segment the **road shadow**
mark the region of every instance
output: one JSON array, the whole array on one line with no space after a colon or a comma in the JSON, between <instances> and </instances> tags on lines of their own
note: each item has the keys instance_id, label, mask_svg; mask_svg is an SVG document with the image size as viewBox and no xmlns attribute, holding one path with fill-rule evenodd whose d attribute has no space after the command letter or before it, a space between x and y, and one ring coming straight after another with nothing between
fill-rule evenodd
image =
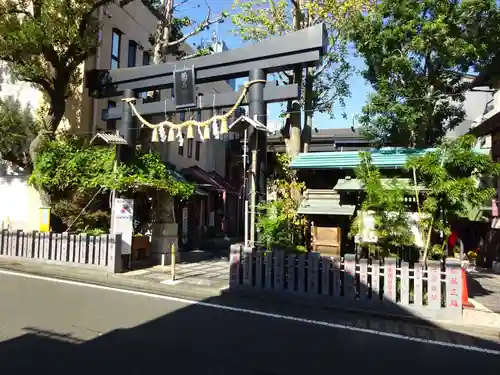
<instances>
[{"instance_id":1,"label":"road shadow","mask_svg":"<svg viewBox=\"0 0 500 375\"><path fill-rule=\"evenodd\" d=\"M439 328L427 320L412 324L396 319L384 319L369 315L345 313L312 305L286 303L282 300L243 298L230 292L221 296L195 302L169 298L156 298L130 293L127 298L136 299L140 310L150 303L164 304L165 308L175 304L174 310L131 328L115 329L120 326L118 313L116 325L109 327L109 332L97 332L90 339L84 340L69 332L52 332L39 327L27 326L21 336L7 339L0 343L0 355L1 373L21 375L34 373L58 375L141 373L276 375L280 374L313 374L339 372L399 374L403 371L410 374L420 374L424 371L452 371L457 374L496 370L500 361L500 345L493 339L476 338L469 334L453 332Z\"/></svg>"},{"instance_id":2,"label":"road shadow","mask_svg":"<svg viewBox=\"0 0 500 375\"><path fill-rule=\"evenodd\" d=\"M493 294L494 292L487 289L481 284L481 279L490 279L491 277L485 274L467 273L467 285L468 289L469 297L472 298L483 296L487 296Z\"/></svg>"}]
</instances>

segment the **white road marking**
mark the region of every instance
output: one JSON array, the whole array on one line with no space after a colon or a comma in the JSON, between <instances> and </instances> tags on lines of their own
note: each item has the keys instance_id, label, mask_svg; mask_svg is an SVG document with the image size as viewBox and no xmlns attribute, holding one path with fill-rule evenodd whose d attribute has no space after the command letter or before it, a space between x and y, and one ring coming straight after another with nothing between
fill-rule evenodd
<instances>
[{"instance_id":1,"label":"white road marking","mask_svg":"<svg viewBox=\"0 0 500 375\"><path fill-rule=\"evenodd\" d=\"M0 270L0 274L12 276L17 276L26 278L70 285L123 293L133 295L181 303L188 305L197 305L222 310L242 313L308 324L363 333L402 340L434 345L476 352L491 354L500 356L500 350L489 349L473 346L458 344L435 340L426 339L364 328L355 327L323 321L308 319L285 315L272 313L256 310L235 307L213 303L204 302L169 296L104 286L43 276L34 275L15 271Z\"/></svg>"}]
</instances>

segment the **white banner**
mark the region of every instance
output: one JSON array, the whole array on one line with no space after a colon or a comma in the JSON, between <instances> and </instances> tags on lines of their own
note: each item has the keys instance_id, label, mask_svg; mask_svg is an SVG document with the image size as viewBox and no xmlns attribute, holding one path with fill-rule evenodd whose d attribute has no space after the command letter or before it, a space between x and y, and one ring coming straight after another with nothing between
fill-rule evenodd
<instances>
[{"instance_id":1,"label":"white banner","mask_svg":"<svg viewBox=\"0 0 500 375\"><path fill-rule=\"evenodd\" d=\"M121 252L123 254L131 254L133 230L134 203L133 199L115 198L113 206L112 227L113 234L121 233L122 237Z\"/></svg>"}]
</instances>

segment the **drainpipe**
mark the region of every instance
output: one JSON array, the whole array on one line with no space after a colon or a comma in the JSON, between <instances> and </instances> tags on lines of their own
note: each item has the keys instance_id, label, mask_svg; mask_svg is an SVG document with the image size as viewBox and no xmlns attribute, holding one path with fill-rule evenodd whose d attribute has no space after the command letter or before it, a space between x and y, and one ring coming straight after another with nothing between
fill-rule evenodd
<instances>
[{"instance_id":1,"label":"drainpipe","mask_svg":"<svg viewBox=\"0 0 500 375\"><path fill-rule=\"evenodd\" d=\"M96 133L97 127L97 123L99 120L98 101L95 97L92 101L92 108L93 112L92 121L92 137ZM98 45L95 57L95 69L100 69L101 52L102 34L102 28L98 34ZM101 6L98 11L98 21L101 26L104 13L103 7Z\"/></svg>"}]
</instances>

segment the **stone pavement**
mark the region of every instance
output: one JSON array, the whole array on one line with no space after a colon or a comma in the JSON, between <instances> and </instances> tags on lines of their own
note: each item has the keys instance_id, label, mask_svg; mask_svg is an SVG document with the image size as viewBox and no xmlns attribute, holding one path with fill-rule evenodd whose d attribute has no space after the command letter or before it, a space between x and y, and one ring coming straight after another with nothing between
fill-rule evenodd
<instances>
[{"instance_id":1,"label":"stone pavement","mask_svg":"<svg viewBox=\"0 0 500 375\"><path fill-rule=\"evenodd\" d=\"M467 277L469 297L477 309L498 313L500 313L500 275L478 268L474 270L469 270L467 273Z\"/></svg>"},{"instance_id":2,"label":"stone pavement","mask_svg":"<svg viewBox=\"0 0 500 375\"><path fill-rule=\"evenodd\" d=\"M141 280L152 280L159 283L170 285L175 285L179 284L205 286L223 288L228 286L229 274L229 265L228 260L212 259L198 262L186 263L188 262L177 263L175 267L175 279L173 283L171 280L171 270L170 266L156 266L149 268L132 271L121 274L125 277Z\"/></svg>"}]
</instances>

